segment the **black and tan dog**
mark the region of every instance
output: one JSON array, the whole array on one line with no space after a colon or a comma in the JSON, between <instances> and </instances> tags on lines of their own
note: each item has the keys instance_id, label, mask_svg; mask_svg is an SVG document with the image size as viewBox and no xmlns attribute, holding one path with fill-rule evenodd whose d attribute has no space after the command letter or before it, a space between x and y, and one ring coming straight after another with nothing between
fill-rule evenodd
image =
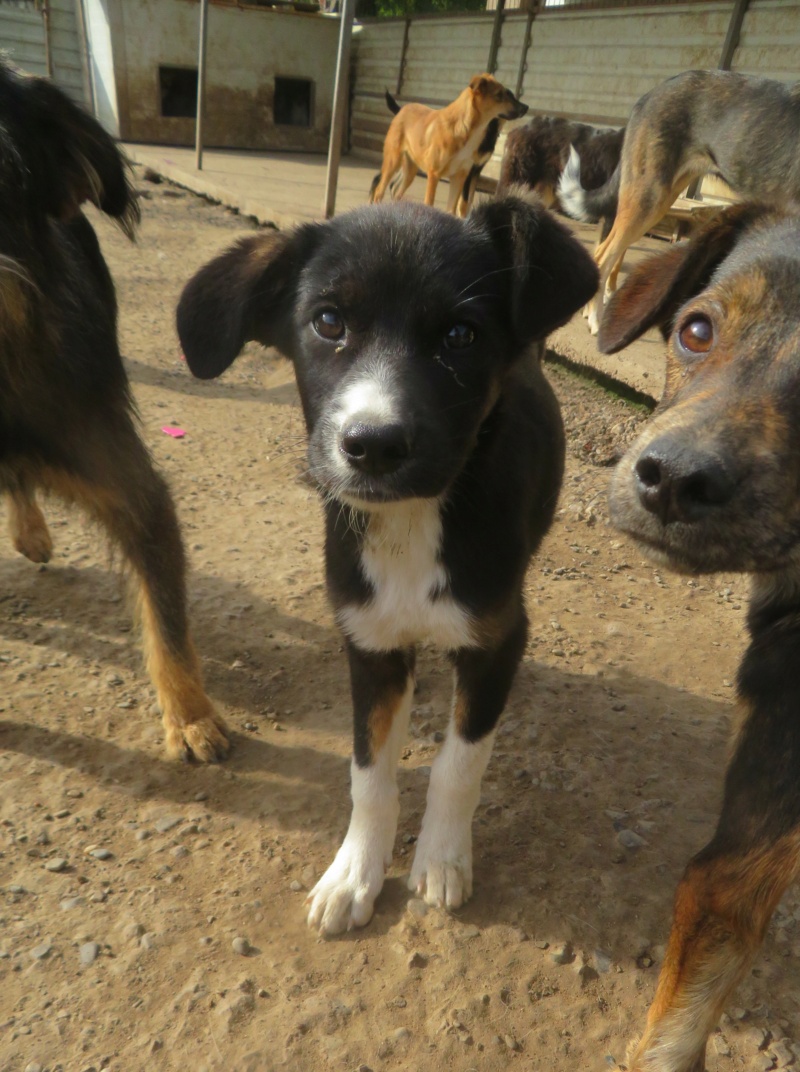
<instances>
[{"instance_id":1,"label":"black and tan dog","mask_svg":"<svg viewBox=\"0 0 800 1072\"><path fill-rule=\"evenodd\" d=\"M201 270L184 291L178 310L178 329L190 369L201 378L220 375L250 338L276 347L293 360L309 436L308 465L325 504L327 588L347 647L354 710L353 809L349 829L337 856L310 895L309 923L329 934L368 922L392 855L399 810L396 767L407 729L412 699L415 645L429 639L450 652L456 679L451 725L431 772L428 802L409 882L429 903L457 907L470 896L472 885L471 824L496 727L525 645L527 626L522 590L526 566L553 519L562 475L565 446L559 408L540 366L544 336L571 316L594 290L597 270L579 242L539 205L513 197L481 205L466 222L425 206L406 204L358 209L323 225L307 225L290 234L266 234L244 240Z\"/></svg>"},{"instance_id":2,"label":"black and tan dog","mask_svg":"<svg viewBox=\"0 0 800 1072\"><path fill-rule=\"evenodd\" d=\"M0 490L6 493L12 538L16 549L35 562L47 562L52 550L50 535L34 494L37 487L83 505L120 548L138 579L148 665L162 710L169 754L209 760L221 757L229 747L225 729L203 690L197 661L188 633L182 543L172 501L137 432L131 396L117 341L115 290L94 232L79 206L88 200L116 221L131 238L140 215L119 149L101 127L47 80L22 76L0 63Z\"/></svg>"},{"instance_id":3,"label":"black and tan dog","mask_svg":"<svg viewBox=\"0 0 800 1072\"><path fill-rule=\"evenodd\" d=\"M491 160L498 140L506 120L502 118L493 118L486 127L481 141L472 154L472 164L461 191L455 213L463 218L467 215L473 204L479 178L486 164ZM402 107L387 89L385 96L387 107L396 116ZM402 180L398 173L389 186L394 198ZM374 183L375 186L380 178L379 174ZM423 171L422 176L427 177Z\"/></svg>"},{"instance_id":4,"label":"black and tan dog","mask_svg":"<svg viewBox=\"0 0 800 1072\"><path fill-rule=\"evenodd\" d=\"M447 207L449 212L465 215L470 205L469 187L466 198L462 196L475 161L475 154L484 143L488 126L496 119L510 120L522 117L529 110L491 74L475 75L456 100L441 109L434 109L419 103L409 103L400 108L391 123L384 142L382 170L374 179L370 191L370 201L381 202L390 184L399 174L400 180L394 192L395 199L402 198L419 170L427 175L425 205L433 206L439 180L447 178L450 183Z\"/></svg>"},{"instance_id":5,"label":"black and tan dog","mask_svg":"<svg viewBox=\"0 0 800 1072\"><path fill-rule=\"evenodd\" d=\"M583 215L579 217L589 222L603 221L601 240L607 235L616 212L616 191L597 205L587 203L592 193L604 187L618 166L625 129L606 129L557 117L537 116L524 125L517 127L507 135L498 187L498 194L511 185L520 184L532 188L548 207L558 204L568 215L576 215L561 203L560 181L568 165L571 161L583 196Z\"/></svg>"},{"instance_id":6,"label":"black and tan dog","mask_svg":"<svg viewBox=\"0 0 800 1072\"><path fill-rule=\"evenodd\" d=\"M800 217L746 204L723 213L692 240L636 267L608 304L598 339L603 352L616 352L651 326L659 326L668 342L667 385L659 410L617 468L611 491L611 519L655 559L683 572L743 571L753 575L748 625L751 640L738 672L738 719L717 830L709 844L689 863L676 894L672 932L646 1029L629 1062L630 1072L703 1072L706 1041L737 984L748 970L784 890L800 871L800 736L798 666L800 657Z\"/></svg>"},{"instance_id":7,"label":"black and tan dog","mask_svg":"<svg viewBox=\"0 0 800 1072\"><path fill-rule=\"evenodd\" d=\"M626 130L619 169L609 181L609 186L618 186L618 209L611 231L595 254L602 282L590 318L590 330L596 334L605 299L612 290L626 250L664 216L679 193L694 180L710 172L719 176L741 197L780 206L800 203L800 87L729 71L687 71L656 86L635 104Z\"/></svg>"}]
</instances>

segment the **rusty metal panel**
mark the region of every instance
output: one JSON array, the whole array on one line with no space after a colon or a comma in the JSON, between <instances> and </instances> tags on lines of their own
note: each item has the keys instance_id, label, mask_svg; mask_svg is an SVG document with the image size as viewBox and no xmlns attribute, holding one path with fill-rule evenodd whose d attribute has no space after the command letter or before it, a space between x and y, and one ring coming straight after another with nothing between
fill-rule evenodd
<instances>
[{"instance_id":1,"label":"rusty metal panel","mask_svg":"<svg viewBox=\"0 0 800 1072\"><path fill-rule=\"evenodd\" d=\"M687 69L716 67L731 12L731 3L711 2L652 7L577 11L544 11L533 22L531 46L523 86L523 99L537 112L567 115L601 123L617 124L625 122L634 102L661 80Z\"/></svg>"},{"instance_id":2,"label":"rusty metal panel","mask_svg":"<svg viewBox=\"0 0 800 1072\"><path fill-rule=\"evenodd\" d=\"M89 104L87 97L82 54L77 22L77 13L75 0L50 0L51 49L53 69L53 80L75 100L80 103Z\"/></svg>"},{"instance_id":3,"label":"rusty metal panel","mask_svg":"<svg viewBox=\"0 0 800 1072\"><path fill-rule=\"evenodd\" d=\"M787 82L800 80L800 3L796 0L752 0L744 21L739 43L731 69Z\"/></svg>"}]
</instances>

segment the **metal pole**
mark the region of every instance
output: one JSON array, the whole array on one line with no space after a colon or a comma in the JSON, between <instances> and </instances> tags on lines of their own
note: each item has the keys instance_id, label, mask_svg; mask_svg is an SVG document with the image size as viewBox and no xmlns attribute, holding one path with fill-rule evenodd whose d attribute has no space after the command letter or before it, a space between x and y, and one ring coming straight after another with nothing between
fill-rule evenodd
<instances>
[{"instance_id":1,"label":"metal pole","mask_svg":"<svg viewBox=\"0 0 800 1072\"><path fill-rule=\"evenodd\" d=\"M502 24L504 16L505 0L497 0L497 5L493 22L493 26L488 60L486 69L489 74L494 74L497 68L497 60L500 44Z\"/></svg>"},{"instance_id":2,"label":"metal pole","mask_svg":"<svg viewBox=\"0 0 800 1072\"><path fill-rule=\"evenodd\" d=\"M343 0L335 79L333 109L329 146L323 214L327 220L334 215L339 167L348 97L349 67L355 0Z\"/></svg>"},{"instance_id":3,"label":"metal pole","mask_svg":"<svg viewBox=\"0 0 800 1072\"><path fill-rule=\"evenodd\" d=\"M42 0L41 8L44 31L45 53L45 64L46 74L48 78L52 79L54 72L53 66L52 47L51 25L49 0Z\"/></svg>"},{"instance_id":4,"label":"metal pole","mask_svg":"<svg viewBox=\"0 0 800 1072\"><path fill-rule=\"evenodd\" d=\"M200 0L200 15L197 94L196 117L195 164L197 170L202 170L203 150L203 128L205 97L208 13L208 0Z\"/></svg>"}]
</instances>

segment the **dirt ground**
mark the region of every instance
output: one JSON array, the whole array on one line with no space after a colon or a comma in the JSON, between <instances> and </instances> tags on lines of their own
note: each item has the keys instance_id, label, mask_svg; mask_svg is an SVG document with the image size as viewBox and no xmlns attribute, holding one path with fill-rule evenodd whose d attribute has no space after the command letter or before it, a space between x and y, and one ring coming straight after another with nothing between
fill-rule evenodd
<instances>
[{"instance_id":1,"label":"dirt ground","mask_svg":"<svg viewBox=\"0 0 800 1072\"><path fill-rule=\"evenodd\" d=\"M121 580L99 535L54 502L46 510L57 546L52 564L38 568L0 545L0 1069L54 1071L383 1069L575 1072L618 1068L653 994L676 882L686 861L710 836L719 799L747 587L738 575L688 580L657 571L607 524L606 492L613 450L631 437L647 413L550 364L569 433L569 462L557 523L526 578L531 640L500 730L475 822L475 896L458 914L426 909L404 887L433 758L447 719L451 673L439 653L423 652L412 732L400 769L402 812L393 865L370 926L340 939L323 941L304 924L305 893L331 860L349 821L350 717L346 665L322 589L321 511L303 476L303 428L288 364L254 347L220 382L194 383L182 362L173 326L174 303L190 272L251 225L231 213L160 184L151 186L135 248L102 220L98 227L120 294L122 342L148 442L174 490L192 563L190 586L194 631L210 693L235 732L232 756L218 768L168 763ZM792 889L775 917L763 951L708 1047L710 1072L783 1067L800 1024L800 987L792 955L800 951L800 899ZM187 430L179 442L160 432L167 423ZM623 848L622 831L640 835L639 849ZM233 950L236 937L250 944L246 957Z\"/></svg>"}]
</instances>

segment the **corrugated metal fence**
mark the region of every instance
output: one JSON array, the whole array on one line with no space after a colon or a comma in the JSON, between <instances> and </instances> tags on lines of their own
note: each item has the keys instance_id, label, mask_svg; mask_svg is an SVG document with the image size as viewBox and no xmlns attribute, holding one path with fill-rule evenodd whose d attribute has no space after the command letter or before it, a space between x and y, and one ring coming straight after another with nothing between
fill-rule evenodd
<instances>
[{"instance_id":1,"label":"corrugated metal fence","mask_svg":"<svg viewBox=\"0 0 800 1072\"><path fill-rule=\"evenodd\" d=\"M85 104L90 104L80 25L80 6L76 0L49 0L50 51L53 80L75 100ZM42 76L47 75L47 46L44 20L41 5L31 0L0 0L0 52L25 71Z\"/></svg>"},{"instance_id":2,"label":"corrugated metal fence","mask_svg":"<svg viewBox=\"0 0 800 1072\"><path fill-rule=\"evenodd\" d=\"M544 7L533 15L516 12L503 15L494 73L537 113L567 116L604 125L623 125L635 100L661 80L686 69L717 67L733 9L733 0L686 0L631 7ZM418 100L438 107L454 99L473 75L489 68L495 12L459 16L365 21L358 35L354 71L351 143L354 153L378 161L390 116L382 95L387 88L403 101ZM787 81L800 80L800 0L751 0L731 68ZM487 174L496 176L503 147L502 139Z\"/></svg>"}]
</instances>

